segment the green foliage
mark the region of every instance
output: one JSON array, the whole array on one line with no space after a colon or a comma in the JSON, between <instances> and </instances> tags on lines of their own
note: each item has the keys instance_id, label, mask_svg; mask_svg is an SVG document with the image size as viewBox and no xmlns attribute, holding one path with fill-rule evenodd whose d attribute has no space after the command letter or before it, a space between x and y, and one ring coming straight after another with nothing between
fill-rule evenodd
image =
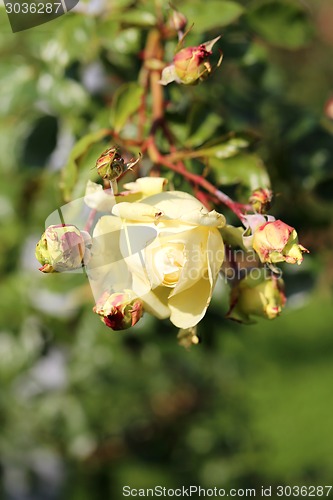
<instances>
[{"instance_id":1,"label":"green foliage","mask_svg":"<svg viewBox=\"0 0 333 500\"><path fill-rule=\"evenodd\" d=\"M81 138L75 145L70 154L68 162L62 171L62 185L64 200L69 202L72 198L72 193L75 187L77 189L78 184L82 184L80 187L84 189L86 182L88 172L94 167L93 159L96 155L92 157L92 146L99 142L98 150L101 154L103 146L101 141L108 135L108 130L102 129L89 134ZM85 161L88 153L90 161ZM84 194L84 190L82 193L75 193L77 196ZM85 166L81 167L83 163Z\"/></svg>"},{"instance_id":2,"label":"green foliage","mask_svg":"<svg viewBox=\"0 0 333 500\"><path fill-rule=\"evenodd\" d=\"M289 2L284 0L278 1L273 0L260 4L249 10L247 17L249 23L252 28L267 41L279 47L290 49L298 49L310 42L313 32L313 27L304 9L298 5Z\"/></svg>"},{"instance_id":3,"label":"green foliage","mask_svg":"<svg viewBox=\"0 0 333 500\"><path fill-rule=\"evenodd\" d=\"M118 133L120 132L126 123L129 117L135 113L138 109L140 105L143 94L143 88L138 84L134 82L123 84L115 93L113 99L113 104L111 109L111 113L110 120L115 132Z\"/></svg>"},{"instance_id":4,"label":"green foliage","mask_svg":"<svg viewBox=\"0 0 333 500\"><path fill-rule=\"evenodd\" d=\"M227 185L241 184L246 189L247 195L247 199L251 193L253 191L259 187L270 187L270 181L266 169L261 160L257 155L240 153L229 157L217 157L210 159L209 164L214 173L217 184L222 186Z\"/></svg>"},{"instance_id":5,"label":"green foliage","mask_svg":"<svg viewBox=\"0 0 333 500\"><path fill-rule=\"evenodd\" d=\"M244 9L239 3L232 1L225 1L211 0L205 3L198 0L185 2L181 7L182 11L189 19L193 19L195 26L195 30L202 32L229 25L238 19L244 11Z\"/></svg>"}]
</instances>

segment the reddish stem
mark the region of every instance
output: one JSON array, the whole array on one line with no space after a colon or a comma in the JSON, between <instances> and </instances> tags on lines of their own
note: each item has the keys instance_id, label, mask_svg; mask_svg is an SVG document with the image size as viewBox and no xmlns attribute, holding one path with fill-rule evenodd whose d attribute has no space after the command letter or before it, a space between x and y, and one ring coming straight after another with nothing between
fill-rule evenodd
<instances>
[{"instance_id":1,"label":"reddish stem","mask_svg":"<svg viewBox=\"0 0 333 500\"><path fill-rule=\"evenodd\" d=\"M167 156L161 154L157 148L152 137L151 136L148 147L148 150L150 154L157 162L170 169L184 176L186 179L203 188L219 200L219 202L225 204L243 223L244 219L244 212L247 206L234 202L231 198L221 191L217 189L214 185L201 176L185 170L177 164L170 162Z\"/></svg>"}]
</instances>

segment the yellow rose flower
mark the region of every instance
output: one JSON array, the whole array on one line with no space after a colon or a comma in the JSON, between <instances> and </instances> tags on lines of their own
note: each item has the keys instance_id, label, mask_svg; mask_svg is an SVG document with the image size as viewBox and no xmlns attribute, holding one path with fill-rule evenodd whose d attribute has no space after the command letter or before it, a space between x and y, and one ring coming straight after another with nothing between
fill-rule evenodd
<instances>
[{"instance_id":1,"label":"yellow rose flower","mask_svg":"<svg viewBox=\"0 0 333 500\"><path fill-rule=\"evenodd\" d=\"M161 319L169 317L172 323L180 328L189 328L197 324L203 317L208 307L216 280L224 258L224 247L222 238L218 229L225 225L225 217L215 211L208 212L197 199L186 193L174 191L161 193L145 198L139 202L129 203L125 202L116 204L112 210L113 216L103 216L96 225L93 236L100 240L103 235L103 243L99 243L101 249L118 247L117 260L122 268L126 264L127 272L122 272L123 283L143 300L145 310ZM92 261L96 267L101 265L97 257L93 255ZM119 266L114 260L108 265L114 270ZM104 271L103 278L104 288L108 279ZM105 271L108 267L102 251L104 260L103 265ZM123 258L119 259L119 249ZM109 288L114 285L109 280ZM111 272L109 279L113 280Z\"/></svg>"}]
</instances>

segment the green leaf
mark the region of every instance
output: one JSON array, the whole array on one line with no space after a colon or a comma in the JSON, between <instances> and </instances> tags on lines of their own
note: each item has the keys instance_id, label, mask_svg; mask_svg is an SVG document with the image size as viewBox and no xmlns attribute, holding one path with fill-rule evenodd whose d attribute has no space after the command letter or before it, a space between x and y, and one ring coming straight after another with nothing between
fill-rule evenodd
<instances>
[{"instance_id":1,"label":"green leaf","mask_svg":"<svg viewBox=\"0 0 333 500\"><path fill-rule=\"evenodd\" d=\"M0 99L0 116L5 116L11 113L20 113L25 114L27 109L30 111L31 102L33 102L36 98L37 93L36 88L36 80L33 69L30 65L21 64L14 54L12 61L3 61L0 70L0 84L1 88Z\"/></svg>"},{"instance_id":2,"label":"green leaf","mask_svg":"<svg viewBox=\"0 0 333 500\"><path fill-rule=\"evenodd\" d=\"M307 44L311 39L313 32L313 28L305 12L300 6L292 4L282 0L273 0L258 6L248 12L247 19L250 26L255 31L267 41L272 44L283 48L292 49L297 49Z\"/></svg>"},{"instance_id":3,"label":"green leaf","mask_svg":"<svg viewBox=\"0 0 333 500\"><path fill-rule=\"evenodd\" d=\"M249 140L245 138L241 137L234 137L219 144L212 146L196 150L192 156L199 157L205 157L214 158L218 160L225 159L232 157L238 154L240 150L249 147Z\"/></svg>"},{"instance_id":4,"label":"green leaf","mask_svg":"<svg viewBox=\"0 0 333 500\"><path fill-rule=\"evenodd\" d=\"M112 19L131 26L144 27L150 27L155 26L156 22L156 17L150 12L136 9L132 9L125 12L119 13L112 15Z\"/></svg>"},{"instance_id":5,"label":"green leaf","mask_svg":"<svg viewBox=\"0 0 333 500\"><path fill-rule=\"evenodd\" d=\"M236 227L227 224L227 225L220 229L220 231L222 235L224 243L231 246L236 247L243 248L241 249L246 250L246 247L244 246L243 239L244 227Z\"/></svg>"},{"instance_id":6,"label":"green leaf","mask_svg":"<svg viewBox=\"0 0 333 500\"><path fill-rule=\"evenodd\" d=\"M115 92L112 104L110 119L111 119L111 123L117 133L121 131L129 117L136 112L140 105L142 96L144 91L142 87L138 84L134 82L130 82L123 85Z\"/></svg>"},{"instance_id":7,"label":"green leaf","mask_svg":"<svg viewBox=\"0 0 333 500\"><path fill-rule=\"evenodd\" d=\"M78 179L79 171L83 157L87 154L92 146L99 142L102 142L102 139L108 135L109 131L107 129L103 129L94 132L83 137L78 141L72 150L67 164L62 171L61 187L65 201L69 201L72 199L72 195ZM101 144L101 153L103 148Z\"/></svg>"},{"instance_id":8,"label":"green leaf","mask_svg":"<svg viewBox=\"0 0 333 500\"><path fill-rule=\"evenodd\" d=\"M217 184L222 185L227 185L240 184L251 191L261 187L270 187L270 180L265 167L261 159L256 154L246 154L242 153L233 157L225 158L226 159L213 157L209 161L209 165L214 174Z\"/></svg>"},{"instance_id":9,"label":"green leaf","mask_svg":"<svg viewBox=\"0 0 333 500\"><path fill-rule=\"evenodd\" d=\"M244 11L244 8L239 3L232 1L225 1L214 0L206 2L196 1L190 1L182 6L181 7L181 11L187 16L190 25L193 21L195 30L202 32L216 28L229 25L230 24L237 20Z\"/></svg>"},{"instance_id":10,"label":"green leaf","mask_svg":"<svg viewBox=\"0 0 333 500\"><path fill-rule=\"evenodd\" d=\"M223 122L223 120L220 115L216 114L203 103L195 103L191 109L188 120L188 137L185 143L185 147L197 147L210 139L216 130Z\"/></svg>"}]
</instances>

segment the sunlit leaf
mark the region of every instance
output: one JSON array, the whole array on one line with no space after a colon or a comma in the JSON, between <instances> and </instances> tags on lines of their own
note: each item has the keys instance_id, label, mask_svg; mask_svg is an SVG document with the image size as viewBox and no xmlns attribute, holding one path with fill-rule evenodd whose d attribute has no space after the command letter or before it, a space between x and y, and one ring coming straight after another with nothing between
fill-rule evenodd
<instances>
[{"instance_id":1,"label":"sunlit leaf","mask_svg":"<svg viewBox=\"0 0 333 500\"><path fill-rule=\"evenodd\" d=\"M185 14L191 23L194 22L195 30L201 32L228 25L237 20L244 11L244 8L239 3L232 1L220 1L216 0L203 2L198 0L196 1L190 1L181 7L181 11Z\"/></svg>"},{"instance_id":2,"label":"sunlit leaf","mask_svg":"<svg viewBox=\"0 0 333 500\"><path fill-rule=\"evenodd\" d=\"M116 132L120 132L126 123L129 117L136 112L139 107L141 102L141 98L143 94L143 88L138 84L134 82L130 82L123 85L118 89L114 95L112 105L110 117L112 126Z\"/></svg>"},{"instance_id":3,"label":"sunlit leaf","mask_svg":"<svg viewBox=\"0 0 333 500\"><path fill-rule=\"evenodd\" d=\"M268 174L264 165L260 158L254 154L246 154L242 153L232 157L226 158L221 158L213 157L209 159L209 165L214 174L217 184L222 185L229 185L240 184L252 191L260 187L270 187L270 182Z\"/></svg>"},{"instance_id":4,"label":"sunlit leaf","mask_svg":"<svg viewBox=\"0 0 333 500\"><path fill-rule=\"evenodd\" d=\"M108 135L109 131L105 129L102 129L87 135L80 139L76 144L73 149L71 153L67 164L62 171L62 176L61 185L65 201L69 201L71 199L72 193L77 181L80 164L82 158L89 150L93 145L97 143L102 141L102 139Z\"/></svg>"},{"instance_id":5,"label":"sunlit leaf","mask_svg":"<svg viewBox=\"0 0 333 500\"><path fill-rule=\"evenodd\" d=\"M186 147L195 147L199 146L211 138L216 130L223 122L223 118L219 115L215 113L209 108L203 104L193 105L188 120L188 125L189 129L188 133L188 137L185 143Z\"/></svg>"},{"instance_id":6,"label":"sunlit leaf","mask_svg":"<svg viewBox=\"0 0 333 500\"><path fill-rule=\"evenodd\" d=\"M154 15L150 12L137 9L131 9L126 12L118 13L113 16L113 19L132 26L145 27L150 27L156 25L156 19Z\"/></svg>"},{"instance_id":7,"label":"sunlit leaf","mask_svg":"<svg viewBox=\"0 0 333 500\"><path fill-rule=\"evenodd\" d=\"M228 140L212 146L196 150L195 152L195 156L200 157L204 157L215 158L219 160L229 158L234 156L238 154L240 150L248 147L250 143L248 139L241 137L234 137Z\"/></svg>"}]
</instances>

